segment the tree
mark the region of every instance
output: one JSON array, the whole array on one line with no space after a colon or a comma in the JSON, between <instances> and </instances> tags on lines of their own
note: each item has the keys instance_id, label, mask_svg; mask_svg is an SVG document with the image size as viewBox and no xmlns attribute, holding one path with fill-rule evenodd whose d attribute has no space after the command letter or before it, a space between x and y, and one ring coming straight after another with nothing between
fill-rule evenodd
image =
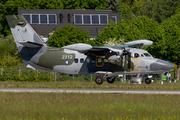
<instances>
[{"instance_id":1,"label":"tree","mask_svg":"<svg viewBox=\"0 0 180 120\"><path fill-rule=\"evenodd\" d=\"M171 60L171 61L176 63L177 66L178 64L177 78L178 76L177 80L179 80L179 76L180 68L178 62L179 64L180 58L180 46L179 48L180 44L180 12L172 16L166 20L161 23L161 28L163 29L163 33L164 41L158 43L161 44L160 49L160 51L158 51L162 54L162 58L166 60Z\"/></svg>"},{"instance_id":2,"label":"tree","mask_svg":"<svg viewBox=\"0 0 180 120\"><path fill-rule=\"evenodd\" d=\"M141 11L136 14L139 15L146 15L150 18L154 19L154 20L159 22L157 23L161 23L161 22L169 17L174 14L180 2L180 0L154 0L150 1L145 1L143 5L141 6L140 10Z\"/></svg>"},{"instance_id":3,"label":"tree","mask_svg":"<svg viewBox=\"0 0 180 120\"><path fill-rule=\"evenodd\" d=\"M95 45L94 41L93 40L89 40L90 36L88 35L88 31L84 31L80 29L76 26L75 27L71 25L65 25L67 26L63 26L62 29L58 28L53 34L52 36L49 36L49 40L48 45L54 47L59 47L57 48L72 44L79 43L85 43L93 45Z\"/></svg>"},{"instance_id":4,"label":"tree","mask_svg":"<svg viewBox=\"0 0 180 120\"><path fill-rule=\"evenodd\" d=\"M115 40L121 44L123 42L121 41L127 42L135 40L146 39L154 41L155 45L155 46L148 48L147 49L150 53L156 56L158 56L158 53L155 51L158 50L158 44L156 47L156 43L162 39L161 30L161 29L158 23L155 21L151 19L150 19L146 16L140 16L134 19L128 21L122 20L116 24L114 22L110 22L100 33L97 37L96 40L99 43L103 43L103 44L107 42L112 39Z\"/></svg>"},{"instance_id":5,"label":"tree","mask_svg":"<svg viewBox=\"0 0 180 120\"><path fill-rule=\"evenodd\" d=\"M120 2L116 0L108 0L107 9L112 10L114 12L120 12Z\"/></svg>"}]
</instances>

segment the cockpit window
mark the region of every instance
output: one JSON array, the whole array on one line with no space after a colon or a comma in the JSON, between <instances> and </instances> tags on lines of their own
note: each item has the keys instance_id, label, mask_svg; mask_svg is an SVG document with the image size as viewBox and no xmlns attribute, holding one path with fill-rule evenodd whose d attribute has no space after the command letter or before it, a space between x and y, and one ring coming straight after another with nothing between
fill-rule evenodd
<instances>
[{"instance_id":1,"label":"cockpit window","mask_svg":"<svg viewBox=\"0 0 180 120\"><path fill-rule=\"evenodd\" d=\"M138 53L134 53L134 57L137 58L139 57L139 54Z\"/></svg>"},{"instance_id":2,"label":"cockpit window","mask_svg":"<svg viewBox=\"0 0 180 120\"><path fill-rule=\"evenodd\" d=\"M147 57L151 57L151 55L147 53L142 53Z\"/></svg>"},{"instance_id":3,"label":"cockpit window","mask_svg":"<svg viewBox=\"0 0 180 120\"><path fill-rule=\"evenodd\" d=\"M142 55L141 53L141 57L144 57L143 53Z\"/></svg>"}]
</instances>

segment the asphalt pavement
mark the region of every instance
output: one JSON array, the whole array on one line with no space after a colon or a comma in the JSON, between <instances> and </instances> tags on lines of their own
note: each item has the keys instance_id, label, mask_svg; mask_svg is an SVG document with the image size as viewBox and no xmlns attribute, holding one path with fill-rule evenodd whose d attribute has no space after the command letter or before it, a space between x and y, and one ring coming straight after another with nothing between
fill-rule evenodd
<instances>
[{"instance_id":1,"label":"asphalt pavement","mask_svg":"<svg viewBox=\"0 0 180 120\"><path fill-rule=\"evenodd\" d=\"M78 89L74 88L8 88L4 87L6 88L0 88L0 92L35 92L52 93L106 93L127 94L179 94L180 96L180 90L164 90L160 89L162 90L152 89L82 89L76 88Z\"/></svg>"}]
</instances>

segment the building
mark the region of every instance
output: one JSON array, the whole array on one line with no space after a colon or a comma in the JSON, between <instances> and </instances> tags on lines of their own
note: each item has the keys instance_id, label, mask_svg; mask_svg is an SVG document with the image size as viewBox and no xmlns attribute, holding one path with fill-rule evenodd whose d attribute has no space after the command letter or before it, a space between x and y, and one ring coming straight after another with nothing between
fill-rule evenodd
<instances>
[{"instance_id":1,"label":"building","mask_svg":"<svg viewBox=\"0 0 180 120\"><path fill-rule=\"evenodd\" d=\"M99 31L103 30L104 27L112 20L117 23L120 19L120 15L119 13L115 13L110 10L76 10L62 9L64 10L58 9L18 9L18 13L19 15L23 15L27 21L28 21L38 34L39 34L45 37L50 33L54 31L58 28L62 28L62 26L64 26L68 24L76 26L80 29L87 30L89 31L89 34L92 38L97 36L98 33L99 35Z\"/></svg>"}]
</instances>

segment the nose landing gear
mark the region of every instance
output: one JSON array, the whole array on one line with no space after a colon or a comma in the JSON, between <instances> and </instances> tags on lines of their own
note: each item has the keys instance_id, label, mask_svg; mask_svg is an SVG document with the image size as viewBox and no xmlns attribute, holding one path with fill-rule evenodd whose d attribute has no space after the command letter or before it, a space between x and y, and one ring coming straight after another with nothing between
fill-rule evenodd
<instances>
[{"instance_id":1,"label":"nose landing gear","mask_svg":"<svg viewBox=\"0 0 180 120\"><path fill-rule=\"evenodd\" d=\"M108 83L114 83L115 79L115 77L108 77L107 80Z\"/></svg>"},{"instance_id":2,"label":"nose landing gear","mask_svg":"<svg viewBox=\"0 0 180 120\"><path fill-rule=\"evenodd\" d=\"M145 81L146 84L150 84L151 82L151 78L146 78Z\"/></svg>"}]
</instances>

